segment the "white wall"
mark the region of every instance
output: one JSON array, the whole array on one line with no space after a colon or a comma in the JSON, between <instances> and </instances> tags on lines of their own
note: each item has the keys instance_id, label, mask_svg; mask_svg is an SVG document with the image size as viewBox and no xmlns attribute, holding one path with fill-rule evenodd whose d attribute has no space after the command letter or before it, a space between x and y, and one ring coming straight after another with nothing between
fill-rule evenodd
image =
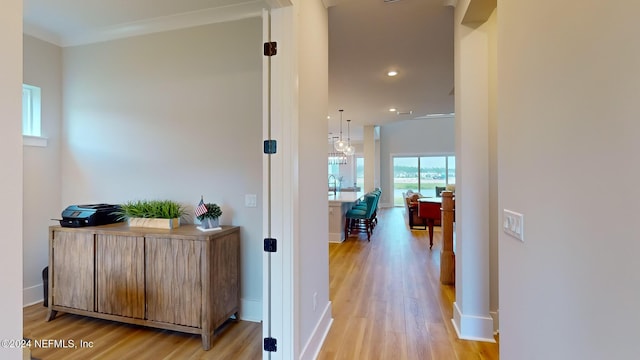
<instances>
[{"instance_id":1,"label":"white wall","mask_svg":"<svg viewBox=\"0 0 640 360\"><path fill-rule=\"evenodd\" d=\"M72 204L101 203L116 203L140 199L171 199L193 207L203 194L205 201L218 203L223 211L221 224L241 226L241 288L242 306L241 317L252 320L261 320L262 205L252 208L245 207L245 194L256 194L262 200L262 31L260 17L232 22L215 24L64 49L64 119L62 139L62 207Z\"/></svg>"},{"instance_id":2,"label":"white wall","mask_svg":"<svg viewBox=\"0 0 640 360\"><path fill-rule=\"evenodd\" d=\"M453 154L455 150L454 118L433 118L435 119L403 121L384 125L380 127L380 186L382 190L381 205L386 206L393 206L392 155L432 155Z\"/></svg>"},{"instance_id":3,"label":"white wall","mask_svg":"<svg viewBox=\"0 0 640 360\"><path fill-rule=\"evenodd\" d=\"M494 322L490 312L490 220L490 157L491 153L490 136L490 127L491 80L489 74L489 63L491 56L489 52L490 34L487 24L461 24L470 1L461 1L456 5L454 38L455 54L456 122L455 126L456 148L456 223L455 270L456 298L454 303L453 322L459 337L463 339L494 341Z\"/></svg>"},{"instance_id":4,"label":"white wall","mask_svg":"<svg viewBox=\"0 0 640 360\"><path fill-rule=\"evenodd\" d=\"M0 162L2 166L2 187L0 191L0 200L4 206L0 210L0 223L4 233L0 241L2 248L0 252L0 271L2 283L2 295L0 299L0 339L22 339L22 244L23 240L22 225L23 202L22 198L23 182L22 167L23 169L21 126L22 72L22 1L16 0L3 1L0 13L0 47L2 51L0 58ZM22 359L22 349L14 349L0 348L0 359Z\"/></svg>"},{"instance_id":5,"label":"white wall","mask_svg":"<svg viewBox=\"0 0 640 360\"><path fill-rule=\"evenodd\" d=\"M319 340L324 336L323 322L332 316L329 300L329 262L327 241L328 237L328 202L326 194L327 178L327 168L326 137L328 126L326 115L328 111L328 25L327 12L320 0L310 1L305 0L296 5L298 13L298 28L299 110L298 126L299 130L297 164L299 179L299 226L298 258L302 260L298 262L299 276L296 281L298 286L299 334L298 348L302 358L312 359L321 344Z\"/></svg>"},{"instance_id":6,"label":"white wall","mask_svg":"<svg viewBox=\"0 0 640 360\"><path fill-rule=\"evenodd\" d=\"M41 110L42 136L47 138L47 147L23 146L24 168L24 188L23 199L24 203L23 220L23 268L24 306L43 300L43 290L42 271L48 264L48 226L57 223L49 219L60 218L62 209L61 204L61 191L60 133L62 110L62 48L25 34L24 39L23 79L25 83L41 87Z\"/></svg>"},{"instance_id":7,"label":"white wall","mask_svg":"<svg viewBox=\"0 0 640 360\"><path fill-rule=\"evenodd\" d=\"M640 212L640 169L636 163L640 151L638 111L640 44L637 39L640 2L616 0L604 2L520 0L498 2L498 101L499 207L524 213L524 243L501 232L499 236L500 268L500 333L501 359L630 359L638 357L638 334L640 294L640 245L637 225Z\"/></svg>"}]
</instances>

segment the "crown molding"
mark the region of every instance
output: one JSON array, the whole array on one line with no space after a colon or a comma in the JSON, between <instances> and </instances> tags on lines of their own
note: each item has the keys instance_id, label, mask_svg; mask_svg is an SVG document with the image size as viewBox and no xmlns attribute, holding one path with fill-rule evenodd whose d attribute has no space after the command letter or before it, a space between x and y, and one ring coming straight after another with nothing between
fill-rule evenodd
<instances>
[{"instance_id":1,"label":"crown molding","mask_svg":"<svg viewBox=\"0 0 640 360\"><path fill-rule=\"evenodd\" d=\"M23 34L25 34L44 41L62 47L62 42L60 37L36 25L27 22L23 22Z\"/></svg>"},{"instance_id":2,"label":"crown molding","mask_svg":"<svg viewBox=\"0 0 640 360\"><path fill-rule=\"evenodd\" d=\"M77 32L57 35L40 28L31 24L25 24L23 31L27 34L62 47L76 46L160 32L192 27L216 23L239 20L252 17L261 17L263 9L269 6L262 0L251 0L241 4L212 8L131 22L97 29L90 29L84 32Z\"/></svg>"}]
</instances>

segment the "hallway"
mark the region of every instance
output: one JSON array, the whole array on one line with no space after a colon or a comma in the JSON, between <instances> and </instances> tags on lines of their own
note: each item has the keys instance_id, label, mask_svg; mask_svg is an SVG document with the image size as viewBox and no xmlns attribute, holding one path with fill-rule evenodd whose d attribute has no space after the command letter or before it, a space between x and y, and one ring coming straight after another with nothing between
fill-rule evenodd
<instances>
[{"instance_id":1,"label":"hallway","mask_svg":"<svg viewBox=\"0 0 640 360\"><path fill-rule=\"evenodd\" d=\"M439 284L439 253L441 245L441 234L439 226L434 233L434 250L429 250L428 232L424 230L409 231L404 215L404 208L379 209L379 223L372 235L371 242L367 242L365 234L350 237L344 243L330 243L330 297L332 302L334 322L318 359L432 359L436 360L499 359L499 344L459 340L452 325L452 304L455 299L455 287Z\"/></svg>"}]
</instances>

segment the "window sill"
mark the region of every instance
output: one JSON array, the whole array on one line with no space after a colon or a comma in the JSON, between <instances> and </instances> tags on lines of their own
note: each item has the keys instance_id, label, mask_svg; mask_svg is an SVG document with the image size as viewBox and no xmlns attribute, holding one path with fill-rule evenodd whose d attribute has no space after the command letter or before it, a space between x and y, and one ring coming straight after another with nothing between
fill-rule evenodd
<instances>
[{"instance_id":1,"label":"window sill","mask_svg":"<svg viewBox=\"0 0 640 360\"><path fill-rule=\"evenodd\" d=\"M48 140L46 137L36 136L23 135L23 146L43 147L47 147Z\"/></svg>"}]
</instances>

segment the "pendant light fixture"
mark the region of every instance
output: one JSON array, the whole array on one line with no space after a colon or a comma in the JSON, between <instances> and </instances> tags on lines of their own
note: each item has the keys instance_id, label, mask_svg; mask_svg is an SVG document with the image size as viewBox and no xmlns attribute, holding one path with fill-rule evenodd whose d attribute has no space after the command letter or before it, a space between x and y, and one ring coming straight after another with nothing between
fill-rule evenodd
<instances>
[{"instance_id":1,"label":"pendant light fixture","mask_svg":"<svg viewBox=\"0 0 640 360\"><path fill-rule=\"evenodd\" d=\"M347 140L348 138L347 145L344 151L343 151L346 156L350 156L354 154L355 153L355 149L350 143L350 124L351 120L347 120L348 128L348 135Z\"/></svg>"},{"instance_id":2,"label":"pendant light fixture","mask_svg":"<svg viewBox=\"0 0 640 360\"><path fill-rule=\"evenodd\" d=\"M347 146L347 142L343 141L342 134L342 123L343 109L339 109L340 115L340 137L339 139L334 145L335 150L339 152L344 152Z\"/></svg>"},{"instance_id":3,"label":"pendant light fixture","mask_svg":"<svg viewBox=\"0 0 640 360\"><path fill-rule=\"evenodd\" d=\"M330 152L328 155L328 164L331 165L346 165L347 163L347 157L343 152L339 152L335 151L336 152ZM332 142L334 148L335 146L335 140L339 137L332 137Z\"/></svg>"}]
</instances>

